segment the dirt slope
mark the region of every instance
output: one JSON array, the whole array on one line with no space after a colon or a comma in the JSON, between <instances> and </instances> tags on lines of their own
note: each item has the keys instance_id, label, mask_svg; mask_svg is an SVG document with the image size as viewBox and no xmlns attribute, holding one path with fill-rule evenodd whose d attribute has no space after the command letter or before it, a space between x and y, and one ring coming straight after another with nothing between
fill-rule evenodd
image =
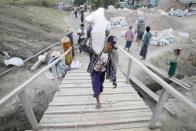
<instances>
[{"instance_id":1,"label":"dirt slope","mask_svg":"<svg viewBox=\"0 0 196 131\"><path fill-rule=\"evenodd\" d=\"M161 9L165 11L168 11L172 8L185 10L187 8L186 5L181 3L177 0L165 0L165 2L157 7L157 8Z\"/></svg>"},{"instance_id":2,"label":"dirt slope","mask_svg":"<svg viewBox=\"0 0 196 131\"><path fill-rule=\"evenodd\" d=\"M26 7L6 6L0 6L0 50L2 51L6 51L10 53L14 56L17 56L22 58L26 58L45 47L54 43L57 42L62 35L66 26L66 22L60 20L62 20L66 14L64 11L60 11L50 8L36 7L24 6ZM0 59L0 63L2 64L2 56Z\"/></svg>"}]
</instances>

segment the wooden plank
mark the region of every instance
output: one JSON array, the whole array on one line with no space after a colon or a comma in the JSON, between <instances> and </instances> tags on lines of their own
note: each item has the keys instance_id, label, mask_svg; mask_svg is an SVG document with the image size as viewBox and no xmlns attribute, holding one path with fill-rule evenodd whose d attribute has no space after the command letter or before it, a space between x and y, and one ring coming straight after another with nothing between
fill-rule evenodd
<instances>
[{"instance_id":1,"label":"wooden plank","mask_svg":"<svg viewBox=\"0 0 196 131\"><path fill-rule=\"evenodd\" d=\"M128 66L127 70L126 79L126 83L129 83L129 78L131 70L132 60L129 58Z\"/></svg>"},{"instance_id":2,"label":"wooden plank","mask_svg":"<svg viewBox=\"0 0 196 131\"><path fill-rule=\"evenodd\" d=\"M167 74L168 73L166 73L162 70L149 63L146 63L146 67L147 66L152 70L163 77L170 80L171 81L180 86L187 90L191 90L189 89L191 86L190 87L187 83L186 85L182 84L182 82L176 78L174 77L169 78ZM186 86L188 85L188 87Z\"/></svg>"},{"instance_id":3,"label":"wooden plank","mask_svg":"<svg viewBox=\"0 0 196 131\"><path fill-rule=\"evenodd\" d=\"M140 121L138 122L125 123L115 124L110 125L98 126L84 127L80 127L66 128L66 129L63 127L58 127L52 128L48 127L50 128L44 127L45 128L41 128L37 131L66 131L64 130L69 131L112 131L117 129L126 128L137 128L146 127L146 129L149 123L145 121L144 122ZM30 131L29 129L28 131Z\"/></svg>"},{"instance_id":4,"label":"wooden plank","mask_svg":"<svg viewBox=\"0 0 196 131\"><path fill-rule=\"evenodd\" d=\"M74 103L81 102L90 102L95 101L95 98L92 97L92 95L88 95L84 96L76 96L78 97L70 96L64 96L54 97L52 101L52 103L58 102L56 103L64 101L65 102L70 103L70 102L74 104ZM101 101L107 101L122 100L131 100L138 99L142 100L139 96L138 94L120 94L118 95L114 94L112 95L101 95L100 97Z\"/></svg>"},{"instance_id":5,"label":"wooden plank","mask_svg":"<svg viewBox=\"0 0 196 131\"><path fill-rule=\"evenodd\" d=\"M62 82L62 84L67 83L65 84L70 83L77 83L75 82L80 83L91 83L93 82L89 79L90 80L80 80L82 79L78 80L73 80L75 79L71 80L66 80L65 78ZM125 79L123 78L121 79L117 79L117 82L125 82ZM111 81L109 80L105 80L104 83L111 83Z\"/></svg>"},{"instance_id":6,"label":"wooden plank","mask_svg":"<svg viewBox=\"0 0 196 131\"><path fill-rule=\"evenodd\" d=\"M59 86L62 88L79 88L80 87L85 88L90 87L88 88L92 87L92 84L90 83L73 83L75 84L71 83L63 83ZM129 84L124 83L126 82L118 82L117 84L117 88L123 88L127 89L130 88L134 88ZM113 86L111 82L108 82L103 84L104 88L112 88Z\"/></svg>"},{"instance_id":7,"label":"wooden plank","mask_svg":"<svg viewBox=\"0 0 196 131\"><path fill-rule=\"evenodd\" d=\"M140 120L146 116L152 116L152 112L147 111L145 112L136 110L134 111L126 111L106 112L96 112L84 114L44 114L44 116L41 121L40 124L47 123L67 123L65 124L73 123L77 124L79 121L79 123L81 122L88 125L88 122L93 122L94 125L96 125L96 122L101 122L99 123L106 121L110 121L112 125L113 124L113 120L120 119L127 119L131 120L133 118L140 118Z\"/></svg>"},{"instance_id":8,"label":"wooden plank","mask_svg":"<svg viewBox=\"0 0 196 131\"><path fill-rule=\"evenodd\" d=\"M159 98L160 97L153 92L147 87L136 78L132 75L130 75L130 79L141 89L146 93L154 100L157 102L158 102ZM171 107L167 106L169 105L164 105L164 107L170 114L175 115L176 114L175 111L172 110Z\"/></svg>"},{"instance_id":9,"label":"wooden plank","mask_svg":"<svg viewBox=\"0 0 196 131\"><path fill-rule=\"evenodd\" d=\"M168 98L169 97L169 93L165 90L163 88L163 90L160 97L158 102L157 103L155 107L155 109L153 113L153 115L150 122L149 127L150 128L152 129L156 127L157 121L159 121L160 113L161 113L165 102Z\"/></svg>"},{"instance_id":10,"label":"wooden plank","mask_svg":"<svg viewBox=\"0 0 196 131\"><path fill-rule=\"evenodd\" d=\"M136 105L133 107L134 106L128 107L112 108L107 108L101 107L104 109L97 110L94 106L94 111L92 107L92 109L78 110L55 110L57 109L53 110L49 110L44 113L47 114L81 114L82 112L82 114L86 113L85 114L89 113L100 112L100 113L103 112L114 112L121 111L121 112L133 110L137 111L141 111L142 109L142 112L148 111L148 107L146 106L140 106Z\"/></svg>"},{"instance_id":11,"label":"wooden plank","mask_svg":"<svg viewBox=\"0 0 196 131\"><path fill-rule=\"evenodd\" d=\"M95 107L95 102L91 101L93 102L89 102L85 104L77 103L79 104L75 103L68 103L68 104L64 102L52 103L50 103L49 108L53 109L53 107L56 108L62 108L60 107L64 108L63 107L67 108L67 110L70 110L73 106L73 110L74 108L79 106L80 107L82 106L89 107L87 106L91 107ZM105 107L107 106L108 107L116 105L119 105L121 103L129 103L129 105L138 105L136 104L141 105L147 105L142 101L140 100L142 99L137 99L133 100L129 101L131 100L122 100L116 101L118 100L114 101L103 101L102 100L101 105Z\"/></svg>"},{"instance_id":12,"label":"wooden plank","mask_svg":"<svg viewBox=\"0 0 196 131\"><path fill-rule=\"evenodd\" d=\"M81 67L77 69L73 69L69 71L67 72L69 73L73 73L71 72L76 73L86 73L87 71L87 67ZM117 72L121 73L121 72L117 67Z\"/></svg>"},{"instance_id":13,"label":"wooden plank","mask_svg":"<svg viewBox=\"0 0 196 131\"><path fill-rule=\"evenodd\" d=\"M102 104L102 106L98 111L95 107L95 105L87 105L83 106L79 105L71 106L50 106L45 113L56 113L58 114L65 113L63 114L70 113L68 114L73 113L82 113L99 112L103 112L118 111L129 110L129 111L133 110L137 110L150 111L150 109L148 108L149 107L143 104L145 103L136 101L131 102L125 101L126 102L114 103L106 103Z\"/></svg>"},{"instance_id":14,"label":"wooden plank","mask_svg":"<svg viewBox=\"0 0 196 131\"><path fill-rule=\"evenodd\" d=\"M68 127L70 128L79 127L77 128L82 127L98 126L100 126L111 125L128 123L135 122L145 122L150 121L148 120L152 117L150 116L137 117L139 116L135 117L129 118L120 119L116 119L101 121L95 121L85 122L69 123L60 122L58 123L54 122L56 123L40 123L40 126L45 127L61 127L66 128Z\"/></svg>"},{"instance_id":15,"label":"wooden plank","mask_svg":"<svg viewBox=\"0 0 196 131\"><path fill-rule=\"evenodd\" d=\"M61 89L61 90L56 92L55 97L62 96L72 96L87 95L92 95L93 92L92 89L86 88L78 88L78 90L76 89L69 88L67 89ZM134 93L136 94L137 92L133 90L132 91L130 90L126 90L122 89L124 90L120 89L116 90L116 89L105 88L102 94L102 95L117 94L115 95L122 94L130 94Z\"/></svg>"},{"instance_id":16,"label":"wooden plank","mask_svg":"<svg viewBox=\"0 0 196 131\"><path fill-rule=\"evenodd\" d=\"M91 79L90 75L88 76L76 76L78 77L74 76L67 76L69 75L65 76L64 80L78 80L82 79L83 80L87 80ZM117 76L117 80L120 79L125 79L125 76Z\"/></svg>"},{"instance_id":17,"label":"wooden plank","mask_svg":"<svg viewBox=\"0 0 196 131\"><path fill-rule=\"evenodd\" d=\"M143 128L137 128L125 129L127 128L121 129L116 129L113 131L160 131L160 129L150 130L150 129L146 127L141 127Z\"/></svg>"},{"instance_id":18,"label":"wooden plank","mask_svg":"<svg viewBox=\"0 0 196 131\"><path fill-rule=\"evenodd\" d=\"M33 111L33 109L30 103L29 98L28 98L26 93L25 90L23 91L19 94L19 97L24 108L25 113L33 129L35 129L35 130L39 128L39 126L37 120Z\"/></svg>"},{"instance_id":19,"label":"wooden plank","mask_svg":"<svg viewBox=\"0 0 196 131\"><path fill-rule=\"evenodd\" d=\"M89 87L85 88L78 88L74 87L76 88L61 88L58 92L57 90L56 94L59 93L61 94L71 92L69 93L78 92L92 92L92 88L87 88ZM110 93L117 92L122 92L127 93L125 92L130 93L128 92L133 93L137 93L137 91L133 88L129 88L121 87L113 89L114 88L105 87L103 91L103 93L112 92Z\"/></svg>"},{"instance_id":20,"label":"wooden plank","mask_svg":"<svg viewBox=\"0 0 196 131\"><path fill-rule=\"evenodd\" d=\"M78 92L74 93L70 93L64 94L66 93L62 94L63 93L59 94L56 94L55 97L60 97L73 96L77 97L80 96L92 96L93 94L93 92L87 92L89 93L83 92L84 93ZM135 92L112 92L114 93L110 92L104 92L106 93L102 93L102 95L118 95L131 94L135 94Z\"/></svg>"},{"instance_id":21,"label":"wooden plank","mask_svg":"<svg viewBox=\"0 0 196 131\"><path fill-rule=\"evenodd\" d=\"M78 76L76 77L81 76L90 76L90 74L88 73L67 73L66 76L69 77L71 76L72 77L76 76L74 77ZM124 75L122 73L118 73L115 75L123 77Z\"/></svg>"},{"instance_id":22,"label":"wooden plank","mask_svg":"<svg viewBox=\"0 0 196 131\"><path fill-rule=\"evenodd\" d=\"M61 105L66 106L82 105L95 105L96 103L95 99L88 101L90 100L82 101L77 101L77 102L73 100L74 101L64 101L64 98L63 100L56 102L55 100L53 103L53 101L48 105L51 106L63 106ZM115 103L125 101L129 101L129 102L133 101L137 102L135 101L139 102L137 101L142 101L141 98L134 98L130 100L119 99L109 100L107 100L101 99L101 102L102 104L107 103Z\"/></svg>"}]
</instances>

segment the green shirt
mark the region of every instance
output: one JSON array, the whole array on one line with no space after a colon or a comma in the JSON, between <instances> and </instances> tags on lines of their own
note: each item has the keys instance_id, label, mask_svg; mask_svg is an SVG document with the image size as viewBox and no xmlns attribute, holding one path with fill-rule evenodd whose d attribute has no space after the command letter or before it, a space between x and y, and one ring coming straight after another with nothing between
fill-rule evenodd
<instances>
[{"instance_id":1,"label":"green shirt","mask_svg":"<svg viewBox=\"0 0 196 131\"><path fill-rule=\"evenodd\" d=\"M175 59L170 61L169 63L170 69L169 67L168 75L169 77L173 77L175 74L177 66L177 58L175 58Z\"/></svg>"}]
</instances>

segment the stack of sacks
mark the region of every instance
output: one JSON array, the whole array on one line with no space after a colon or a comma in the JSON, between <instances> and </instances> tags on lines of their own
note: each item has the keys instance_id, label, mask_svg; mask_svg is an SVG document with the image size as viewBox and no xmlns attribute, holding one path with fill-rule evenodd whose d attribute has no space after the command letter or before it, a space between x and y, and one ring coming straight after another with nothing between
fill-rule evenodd
<instances>
[{"instance_id":1,"label":"stack of sacks","mask_svg":"<svg viewBox=\"0 0 196 131\"><path fill-rule=\"evenodd\" d=\"M164 11L159 9L158 11L162 14L160 15L164 15L167 16L168 14L168 13Z\"/></svg>"},{"instance_id":2,"label":"stack of sacks","mask_svg":"<svg viewBox=\"0 0 196 131\"><path fill-rule=\"evenodd\" d=\"M172 43L174 37L173 32L173 30L171 29L168 29L164 30L160 32L156 32L152 33L153 35L150 41L150 43L151 45L160 46L168 45Z\"/></svg>"},{"instance_id":3,"label":"stack of sacks","mask_svg":"<svg viewBox=\"0 0 196 131\"><path fill-rule=\"evenodd\" d=\"M110 19L111 25L119 27L127 27L128 25L126 21L125 17L121 17L120 16L116 17L113 17Z\"/></svg>"},{"instance_id":4,"label":"stack of sacks","mask_svg":"<svg viewBox=\"0 0 196 131\"><path fill-rule=\"evenodd\" d=\"M121 9L124 11L129 11L131 9L125 8Z\"/></svg>"},{"instance_id":5,"label":"stack of sacks","mask_svg":"<svg viewBox=\"0 0 196 131\"><path fill-rule=\"evenodd\" d=\"M169 15L173 16L182 17L186 16L190 16L190 13L189 15L188 10L182 11L184 10L178 9L176 9L176 10L172 8L171 9L169 12Z\"/></svg>"},{"instance_id":6,"label":"stack of sacks","mask_svg":"<svg viewBox=\"0 0 196 131\"><path fill-rule=\"evenodd\" d=\"M108 7L108 11L115 11L116 10L114 6L113 5L109 5Z\"/></svg>"}]
</instances>

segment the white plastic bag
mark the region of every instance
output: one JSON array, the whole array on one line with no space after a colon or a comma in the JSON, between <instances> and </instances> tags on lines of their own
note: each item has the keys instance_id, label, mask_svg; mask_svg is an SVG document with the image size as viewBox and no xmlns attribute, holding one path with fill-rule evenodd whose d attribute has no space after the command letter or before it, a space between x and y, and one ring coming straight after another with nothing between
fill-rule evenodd
<instances>
[{"instance_id":1,"label":"white plastic bag","mask_svg":"<svg viewBox=\"0 0 196 131\"><path fill-rule=\"evenodd\" d=\"M24 61L20 58L16 57L12 57L12 58L4 60L4 62L6 66L11 65L20 66L24 65Z\"/></svg>"},{"instance_id":2,"label":"white plastic bag","mask_svg":"<svg viewBox=\"0 0 196 131\"><path fill-rule=\"evenodd\" d=\"M73 62L72 60L71 67L73 69L80 68L81 64L80 64L79 60L74 60Z\"/></svg>"}]
</instances>

